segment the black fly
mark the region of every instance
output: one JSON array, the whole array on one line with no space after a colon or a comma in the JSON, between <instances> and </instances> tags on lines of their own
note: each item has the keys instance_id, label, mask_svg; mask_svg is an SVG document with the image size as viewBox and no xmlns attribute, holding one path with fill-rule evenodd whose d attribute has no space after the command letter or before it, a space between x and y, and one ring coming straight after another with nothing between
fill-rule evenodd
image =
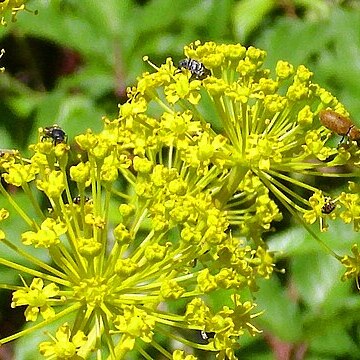
<instances>
[{"instance_id":1,"label":"black fly","mask_svg":"<svg viewBox=\"0 0 360 360\"><path fill-rule=\"evenodd\" d=\"M190 58L186 58L186 59L181 60L178 65L178 69L188 69L191 73L192 74L190 79L202 80L211 75L211 74L210 70L205 67L202 63L196 60Z\"/></svg>"},{"instance_id":2,"label":"black fly","mask_svg":"<svg viewBox=\"0 0 360 360\"><path fill-rule=\"evenodd\" d=\"M81 196L79 195L73 198L73 203L77 205L80 205L81 203ZM86 196L85 195L84 200L85 203L89 201L90 199L90 198Z\"/></svg>"},{"instance_id":3,"label":"black fly","mask_svg":"<svg viewBox=\"0 0 360 360\"><path fill-rule=\"evenodd\" d=\"M57 144L66 142L67 136L65 132L57 125L54 125L50 127L45 127L43 130L43 134L42 140L47 138L51 138L53 141L54 145L58 145Z\"/></svg>"}]
</instances>

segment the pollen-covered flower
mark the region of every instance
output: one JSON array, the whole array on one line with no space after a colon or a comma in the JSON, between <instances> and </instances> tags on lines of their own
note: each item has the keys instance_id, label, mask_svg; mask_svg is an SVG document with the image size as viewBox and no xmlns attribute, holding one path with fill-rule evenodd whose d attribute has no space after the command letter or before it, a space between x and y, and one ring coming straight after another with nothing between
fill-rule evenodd
<instances>
[{"instance_id":1,"label":"pollen-covered flower","mask_svg":"<svg viewBox=\"0 0 360 360\"><path fill-rule=\"evenodd\" d=\"M274 222L282 220L279 202L310 225L320 219L332 219L332 205L340 207L333 212L346 222L358 223L356 190L328 201L328 195L298 177L306 175L326 176L324 169L349 164L358 166L358 150L348 141L335 149L327 144L332 132L319 123L319 111L329 107L346 115L345 109L333 96L312 81L312 73L302 65L297 68L281 60L273 72L263 67L266 52L252 47L197 42L184 48L189 68L178 68L170 58L161 66L140 76L136 86L128 90L128 101L120 107L118 119L103 118L104 128L98 135L92 131L72 137L77 146L68 146L66 133L56 125L40 129L38 143L31 146L33 154L28 160L15 152L0 158L0 166L5 183L15 186L27 196L34 211L28 215L1 183L0 190L29 229L10 241L3 236L2 242L34 264L34 269L0 258L0 263L36 278L37 287L14 287L13 302L15 306L28 305L25 315L31 321L38 311L46 317L33 331L63 317L69 322L59 329L52 342L40 345L41 353L52 359L90 359L95 350L97 358L122 359L137 351L143 358L196 359L198 349L214 352L221 358L236 359L236 352L245 333L255 336L259 331L252 322L261 312L255 312L254 297L234 294L250 294L258 290L260 279L269 279L274 269L274 254L268 250L263 238L264 233L273 230ZM51 260L51 266L27 253L15 241L47 253ZM208 299L220 293L224 296L224 305L215 310ZM200 331L214 335L200 345L195 335ZM46 198L46 209L37 202L40 195ZM19 337L19 333L1 340L2 344ZM182 342L191 353L185 353Z\"/></svg>"}]
</instances>

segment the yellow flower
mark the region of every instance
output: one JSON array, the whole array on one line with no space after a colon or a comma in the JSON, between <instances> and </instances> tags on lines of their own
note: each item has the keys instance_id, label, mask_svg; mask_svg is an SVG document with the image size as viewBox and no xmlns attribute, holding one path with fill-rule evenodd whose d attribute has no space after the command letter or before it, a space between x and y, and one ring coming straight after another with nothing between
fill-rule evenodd
<instances>
[{"instance_id":1,"label":"yellow flower","mask_svg":"<svg viewBox=\"0 0 360 360\"><path fill-rule=\"evenodd\" d=\"M45 178L43 179L38 179L36 182L38 189L42 191L46 194L49 199L54 199L54 200L59 198L64 190L65 190L65 184L64 175L61 171L53 170L51 171L49 170L45 172Z\"/></svg>"},{"instance_id":2,"label":"yellow flower","mask_svg":"<svg viewBox=\"0 0 360 360\"><path fill-rule=\"evenodd\" d=\"M27 321L36 321L39 312L45 320L49 319L55 315L54 309L49 305L50 299L59 295L59 290L58 286L52 283L45 286L42 279L34 278L29 288L25 283L25 288L18 290L14 292L12 300L11 307L16 308L14 307L19 306L28 305L25 311L25 316Z\"/></svg>"},{"instance_id":3,"label":"yellow flower","mask_svg":"<svg viewBox=\"0 0 360 360\"><path fill-rule=\"evenodd\" d=\"M359 284L360 264L360 253L357 244L354 244L351 250L354 256L350 256L346 255L342 257L341 262L347 269L342 278L343 281L350 279L355 278L358 288L360 288Z\"/></svg>"},{"instance_id":4,"label":"yellow flower","mask_svg":"<svg viewBox=\"0 0 360 360\"><path fill-rule=\"evenodd\" d=\"M48 217L41 225L40 229L36 232L30 231L24 232L21 237L24 245L32 245L36 247L36 248L41 247L48 248L57 244L60 243L59 236L65 233L67 229L66 225L59 220L55 220Z\"/></svg>"},{"instance_id":5,"label":"yellow flower","mask_svg":"<svg viewBox=\"0 0 360 360\"><path fill-rule=\"evenodd\" d=\"M35 179L35 176L37 172L37 168L30 164L22 164L16 163L7 168L7 173L6 173L2 175L5 181L8 183L18 187L22 186L29 182L30 182Z\"/></svg>"},{"instance_id":6,"label":"yellow flower","mask_svg":"<svg viewBox=\"0 0 360 360\"><path fill-rule=\"evenodd\" d=\"M118 333L125 334L128 339L134 339L133 345L135 343L135 339L139 338L145 342L149 344L152 340L153 334L153 330L156 322L154 318L145 311L134 306L123 306L124 315L119 315L114 319L114 324L117 329L114 333Z\"/></svg>"},{"instance_id":7,"label":"yellow flower","mask_svg":"<svg viewBox=\"0 0 360 360\"><path fill-rule=\"evenodd\" d=\"M49 359L66 359L79 360L83 358L76 355L78 351L81 346L85 345L87 338L82 331L78 331L75 335L72 335L70 327L68 323L64 323L57 331L55 337L52 342L42 342L39 346L40 353L44 356Z\"/></svg>"},{"instance_id":8,"label":"yellow flower","mask_svg":"<svg viewBox=\"0 0 360 360\"><path fill-rule=\"evenodd\" d=\"M196 357L192 355L187 355L181 350L176 350L173 352L173 356L172 359L175 360L197 360L197 357Z\"/></svg>"},{"instance_id":9,"label":"yellow flower","mask_svg":"<svg viewBox=\"0 0 360 360\"><path fill-rule=\"evenodd\" d=\"M6 209L2 208L0 210L0 222L8 218L9 217L9 213ZM4 239L5 239L5 235L4 231L0 229L0 241Z\"/></svg>"}]
</instances>

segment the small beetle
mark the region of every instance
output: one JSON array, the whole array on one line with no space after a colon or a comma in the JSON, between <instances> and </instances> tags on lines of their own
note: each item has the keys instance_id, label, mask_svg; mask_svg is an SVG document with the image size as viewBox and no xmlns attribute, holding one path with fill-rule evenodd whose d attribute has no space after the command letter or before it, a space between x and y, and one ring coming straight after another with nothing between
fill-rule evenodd
<instances>
[{"instance_id":1,"label":"small beetle","mask_svg":"<svg viewBox=\"0 0 360 360\"><path fill-rule=\"evenodd\" d=\"M79 195L73 198L73 203L77 205L80 205L81 203L81 196ZM89 200L90 202L90 198L87 196L85 196L84 199L84 203L88 202Z\"/></svg>"},{"instance_id":2,"label":"small beetle","mask_svg":"<svg viewBox=\"0 0 360 360\"><path fill-rule=\"evenodd\" d=\"M178 69L182 69L183 68L188 69L191 73L192 74L190 79L193 79L202 80L211 75L211 74L210 70L205 67L202 63L196 60L190 58L186 58L186 59L181 60L178 65Z\"/></svg>"},{"instance_id":3,"label":"small beetle","mask_svg":"<svg viewBox=\"0 0 360 360\"><path fill-rule=\"evenodd\" d=\"M324 201L324 205L322 207L321 212L324 214L330 214L336 207L336 206L333 200L329 197L325 197Z\"/></svg>"},{"instance_id":4,"label":"small beetle","mask_svg":"<svg viewBox=\"0 0 360 360\"><path fill-rule=\"evenodd\" d=\"M56 124L50 127L45 127L43 130L44 136L43 134L42 140L46 139L47 138L51 138L53 141L54 145L58 145L57 144L66 142L67 136L65 132L57 125Z\"/></svg>"},{"instance_id":5,"label":"small beetle","mask_svg":"<svg viewBox=\"0 0 360 360\"><path fill-rule=\"evenodd\" d=\"M360 129L357 128L349 118L339 114L332 110L322 110L319 114L320 121L325 127L339 135L345 136L354 141L360 140Z\"/></svg>"}]
</instances>

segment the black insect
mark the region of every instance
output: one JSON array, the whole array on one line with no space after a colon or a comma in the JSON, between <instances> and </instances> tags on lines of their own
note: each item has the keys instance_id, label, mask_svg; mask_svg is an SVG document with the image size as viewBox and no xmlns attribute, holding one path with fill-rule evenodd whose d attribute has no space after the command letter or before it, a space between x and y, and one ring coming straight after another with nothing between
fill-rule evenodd
<instances>
[{"instance_id":1,"label":"black insect","mask_svg":"<svg viewBox=\"0 0 360 360\"><path fill-rule=\"evenodd\" d=\"M81 201L81 196L79 195L74 198L73 199L73 203L77 205L80 205ZM90 199L89 197L85 196L84 199L84 203L88 202Z\"/></svg>"},{"instance_id":2,"label":"black insect","mask_svg":"<svg viewBox=\"0 0 360 360\"><path fill-rule=\"evenodd\" d=\"M59 126L55 124L55 125L49 127L45 127L43 130L43 135L42 140L47 138L51 138L53 140L53 144L56 145L60 143L65 143L67 139L67 135L66 134Z\"/></svg>"},{"instance_id":3,"label":"black insect","mask_svg":"<svg viewBox=\"0 0 360 360\"><path fill-rule=\"evenodd\" d=\"M336 207L335 203L334 202L330 197L326 197L324 203L323 208L322 206L321 212L324 214L330 214Z\"/></svg>"},{"instance_id":4,"label":"black insect","mask_svg":"<svg viewBox=\"0 0 360 360\"><path fill-rule=\"evenodd\" d=\"M210 70L205 67L202 63L196 60L190 58L186 58L186 59L181 60L178 65L178 69L188 69L191 73L192 74L190 79L193 79L202 80L211 75L211 74Z\"/></svg>"},{"instance_id":5,"label":"black insect","mask_svg":"<svg viewBox=\"0 0 360 360\"><path fill-rule=\"evenodd\" d=\"M210 339L214 338L215 334L215 332L206 332L203 330L201 330L200 333L201 338L206 341L210 340Z\"/></svg>"}]
</instances>

